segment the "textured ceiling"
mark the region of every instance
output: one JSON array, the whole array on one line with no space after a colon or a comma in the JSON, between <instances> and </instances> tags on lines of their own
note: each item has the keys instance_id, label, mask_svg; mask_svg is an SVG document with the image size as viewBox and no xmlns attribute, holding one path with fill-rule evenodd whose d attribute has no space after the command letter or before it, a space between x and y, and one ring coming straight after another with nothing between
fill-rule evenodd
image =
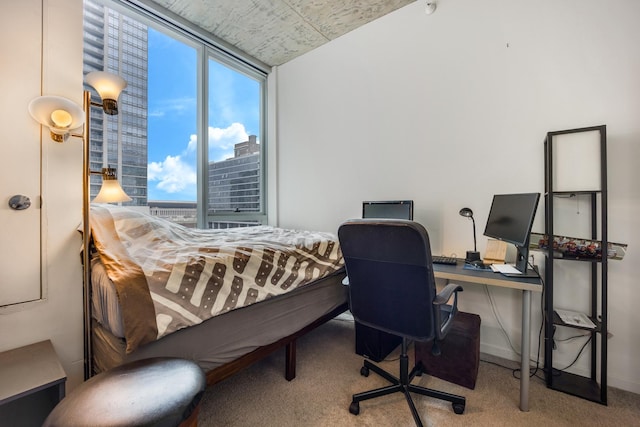
<instances>
[{"instance_id":1,"label":"textured ceiling","mask_svg":"<svg viewBox=\"0 0 640 427\"><path fill-rule=\"evenodd\" d=\"M416 0L151 0L151 1L214 35L268 65L273 66L280 65L321 45Z\"/></svg>"}]
</instances>

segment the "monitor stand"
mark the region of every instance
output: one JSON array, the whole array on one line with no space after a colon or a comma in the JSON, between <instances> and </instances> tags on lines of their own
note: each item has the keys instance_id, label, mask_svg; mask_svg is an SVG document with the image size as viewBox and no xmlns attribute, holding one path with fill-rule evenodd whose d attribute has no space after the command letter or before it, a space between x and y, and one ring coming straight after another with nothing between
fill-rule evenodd
<instances>
[{"instance_id":1,"label":"monitor stand","mask_svg":"<svg viewBox=\"0 0 640 427\"><path fill-rule=\"evenodd\" d=\"M506 277L519 278L539 278L541 277L538 270L537 266L533 266L533 268L528 268L526 272L524 273L500 273Z\"/></svg>"}]
</instances>

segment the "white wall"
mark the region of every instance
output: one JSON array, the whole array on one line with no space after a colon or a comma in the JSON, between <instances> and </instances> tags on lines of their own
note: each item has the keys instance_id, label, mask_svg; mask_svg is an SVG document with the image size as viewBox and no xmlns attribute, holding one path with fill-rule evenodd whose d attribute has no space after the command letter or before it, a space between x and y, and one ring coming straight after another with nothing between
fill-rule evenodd
<instances>
[{"instance_id":1,"label":"white wall","mask_svg":"<svg viewBox=\"0 0 640 427\"><path fill-rule=\"evenodd\" d=\"M40 145L37 137L38 129L24 142L25 130L32 128L33 120L28 113L11 116L11 126L5 126L3 150L3 154L0 158L0 181L2 185L4 203L0 204L0 224L2 224L2 256L0 256L0 269L2 276L0 283L0 308L41 299L43 290L46 286L41 279L40 256L33 256L34 248L39 248L41 240L41 210L38 202L41 191L41 164ZM3 7L3 11L0 15L0 27L4 34L21 34L22 49L15 55L13 46L9 43L0 43L0 58L12 58L12 61L3 61L0 83L0 111L10 111L17 105L28 105L36 90L40 89L42 54L41 56L42 33L40 27L25 33L22 28L34 21L42 21L42 9L40 0L29 0L30 7L25 11L24 5L12 4ZM31 199L31 207L21 210L12 210L7 202L13 195L23 195ZM24 91L25 87L33 88L33 91ZM14 81L20 81L22 85L16 85Z\"/></svg>"},{"instance_id":2,"label":"white wall","mask_svg":"<svg viewBox=\"0 0 640 427\"><path fill-rule=\"evenodd\" d=\"M478 227L478 249L483 251L487 240L482 235L493 193L544 191L543 141L547 132L603 124L608 126L609 240L630 244L625 260L609 263L610 329L613 335L609 342L609 385L640 393L640 368L634 355L640 351L640 311L635 307L640 299L634 268L639 262L640 226L640 195L637 164L640 159L640 51L639 2L631 0L500 1L440 0L435 15L424 14L425 2L420 0L277 68L275 78L277 82L278 220L280 226L335 231L344 219L360 216L360 201L372 199L414 199L416 206L415 218L429 229L433 253L462 255L472 247L471 224L457 213L465 205L474 210ZM482 315L482 351L515 358L490 307L484 288L465 286L462 309ZM520 295L515 291L491 289L497 313L515 348L519 350ZM571 309L571 298L585 289L567 282L556 296L557 303ZM531 356L535 359L540 318L540 295L534 297L534 325ZM563 345L557 356L557 366L567 365L577 353L578 345ZM543 231L543 208L539 210L533 231ZM583 374L588 368L584 357L576 369Z\"/></svg>"},{"instance_id":3,"label":"white wall","mask_svg":"<svg viewBox=\"0 0 640 427\"><path fill-rule=\"evenodd\" d=\"M640 3L633 0L541 2L441 0L435 15L425 16L423 0L416 2L277 69L277 159L277 195L280 226L333 230L346 218L360 216L360 202L366 199L413 198L416 203L416 219L429 228L434 252L461 254L471 246L471 225L456 213L465 205L476 212L480 250L485 249L482 231L492 194L500 192L543 191L542 141L547 131L607 123L609 140L609 239L631 245L625 260L610 263L610 313L609 384L640 393L640 368L632 355L640 350L639 312L636 308L640 295L632 270L638 263L640 196L638 171L640 124L640 52L635 44L640 35L634 19L640 15ZM0 311L0 351L50 338L61 358L72 388L82 377L82 283L78 251L80 240L76 230L81 218L81 148L79 140L53 144L43 135L43 194L46 207L45 224L47 301L10 311ZM64 96L82 103L82 9L80 0L45 0L45 52L42 94ZM506 340L501 336L483 290L465 289L463 309L482 314L482 350L508 355ZM511 291L490 291L512 341L518 347L519 296ZM28 114L26 104L2 112L6 123ZM19 142L38 144L39 127L33 122ZM2 34L4 40L11 40L16 61L22 53L19 34ZM7 155L14 140L0 142L0 153ZM0 182L3 198L12 195L6 182ZM36 31L41 23L33 21L24 31ZM23 87L35 97L41 88ZM31 2L20 2L18 8L30 9ZM0 252L12 250L3 239ZM542 230L541 211L535 229Z\"/></svg>"},{"instance_id":4,"label":"white wall","mask_svg":"<svg viewBox=\"0 0 640 427\"><path fill-rule=\"evenodd\" d=\"M82 310L82 278L79 260L80 236L76 230L81 220L82 176L82 147L79 139L73 138L63 144L53 143L45 129L40 135L40 127L30 116L27 109L29 100L42 94L64 96L82 105L82 0L43 0L43 20L38 13L15 32L15 27L0 28L3 44L3 53L10 51L10 55L2 58L2 63L8 61L30 63L33 55L39 56L39 46L35 49L24 41L33 33L40 34L43 27L43 41L42 82L25 77L21 80L11 79L8 83L19 89L20 97L15 97L13 106L1 110L4 127L16 123L27 124L19 130L19 138L4 138L0 144L0 155L14 157L7 163L14 180L24 179L21 164L39 160L15 156L11 144L27 144L42 148L42 190L43 204L41 212L45 233L43 237L43 280L46 298L40 302L0 309L0 352L47 339L51 340L68 376L67 391L81 382L83 377ZM0 6L0 14L17 18L24 15L31 16L40 9L41 0L30 0L18 2L3 2ZM3 209L8 209L6 202L13 193L15 181L1 181ZM12 251L11 243L2 238L0 256L5 257ZM39 245L34 245L29 256L38 259L41 255ZM0 79L8 78L6 67L0 65ZM16 227L27 226L18 220L13 225L0 224L0 228L10 226ZM26 262L13 265L17 271L26 267ZM31 209L39 209L36 196ZM37 182L41 177L37 175L28 178ZM31 75L34 71L25 69L25 74ZM38 147L34 155L41 155ZM0 234L6 236L3 229Z\"/></svg>"}]
</instances>

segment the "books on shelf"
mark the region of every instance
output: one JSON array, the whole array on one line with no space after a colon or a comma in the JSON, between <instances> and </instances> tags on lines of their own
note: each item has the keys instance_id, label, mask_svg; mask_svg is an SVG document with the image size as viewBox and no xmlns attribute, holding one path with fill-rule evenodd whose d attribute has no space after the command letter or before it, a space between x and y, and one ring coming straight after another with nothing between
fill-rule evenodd
<instances>
[{"instance_id":1,"label":"books on shelf","mask_svg":"<svg viewBox=\"0 0 640 427\"><path fill-rule=\"evenodd\" d=\"M585 259L602 259L602 243L597 240L554 235L552 241L554 256L560 258ZM540 233L531 232L530 239L529 249L544 251L548 249L549 241L548 236ZM608 242L607 255L608 259L615 260L620 260L624 258L628 244Z\"/></svg>"}]
</instances>

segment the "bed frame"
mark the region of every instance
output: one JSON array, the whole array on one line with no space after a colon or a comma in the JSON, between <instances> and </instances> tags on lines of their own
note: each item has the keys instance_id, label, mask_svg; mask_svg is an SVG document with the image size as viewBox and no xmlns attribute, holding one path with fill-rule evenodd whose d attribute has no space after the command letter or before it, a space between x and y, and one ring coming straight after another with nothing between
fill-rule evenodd
<instances>
[{"instance_id":1,"label":"bed frame","mask_svg":"<svg viewBox=\"0 0 640 427\"><path fill-rule=\"evenodd\" d=\"M294 333L271 344L259 348L238 358L233 361L213 369L206 374L207 382L208 386L218 383L252 365L256 362L261 360L281 348L285 346L285 376L286 380L290 381L294 379L296 375L296 340L318 327L331 320L348 309L348 304L344 303L332 311Z\"/></svg>"},{"instance_id":2,"label":"bed frame","mask_svg":"<svg viewBox=\"0 0 640 427\"><path fill-rule=\"evenodd\" d=\"M261 340L266 343L243 355L239 355L218 366L207 367L205 363L202 367L205 371L208 385L216 384L237 373L270 355L281 348L285 348L285 377L289 382L296 377L296 349L297 339L303 336L349 309L347 298L337 302L323 314L318 314L319 317L309 316L306 322L298 329L288 328L289 335L279 338L275 336L273 341ZM143 348L143 354L138 353L132 359L124 360L118 360L117 352L114 359L103 359L95 365L93 358L91 364L92 374L96 374L119 364L150 357L160 357L164 355L166 348ZM111 349L114 339L119 340L107 332L107 336L100 334L97 330L105 331L94 318L92 322L92 353L108 355L110 350L104 353L104 348ZM344 272L325 278L331 282L319 289L344 289L341 283L344 276ZM330 302L334 297L334 290L326 294L324 290L319 294L305 292L307 302L320 295L326 296ZM188 357L189 350L183 353L173 354L170 346L166 356L173 357ZM227 325L221 324L216 325L223 329L228 328L230 324L235 324L235 320L227 321ZM99 335L95 337L96 343L93 342L94 329ZM254 330L254 335L262 332L260 328ZM186 342L190 342L194 336L192 335ZM174 341L172 345L182 345ZM206 349L202 355L209 354ZM245 330L250 333L253 328ZM99 365L97 371L93 368ZM99 347L94 349L97 342ZM210 337L205 339L217 339ZM252 307L259 307L259 304Z\"/></svg>"},{"instance_id":3,"label":"bed frame","mask_svg":"<svg viewBox=\"0 0 640 427\"><path fill-rule=\"evenodd\" d=\"M304 273L323 277L314 279L318 286L295 286L292 292L283 293L281 298L267 298L263 304L249 304L236 310L227 310L228 316L218 316L183 327L179 322L158 340L153 340L158 331L148 332L145 328L154 319L134 324L129 343L113 334L109 326L112 320L107 317L114 305L123 305L115 299L115 286L104 270L101 274L88 260L88 251L83 251L85 278L84 282L85 324L85 378L126 362L151 357L181 357L194 359L206 373L208 385L215 384L240 371L283 347L286 351L285 378L290 381L296 376L296 340L321 325L347 310L348 306L346 291L341 282L346 273L339 263L339 247L333 242L324 248L332 253L321 255L328 258L322 266L310 265L318 271ZM113 242L115 249L124 247L116 235L114 215L123 221L134 221L131 226L152 221L139 213L116 207L100 207L94 214L93 238L99 240L98 249ZM141 289L145 280L140 268L135 268L130 276L119 276L119 285ZM110 265L137 267L137 261L129 256L123 249L106 257ZM131 292L133 304L144 306L147 317L154 314L149 297L141 292ZM318 242L328 242L327 236L312 233L307 236ZM290 242L292 236L288 235L285 239L272 239L279 245ZM143 236L150 241L160 238L147 231ZM279 276L275 283L272 277L271 285L280 285L286 289L285 282L277 282L283 277ZM171 291L162 296L175 305ZM100 291L94 291L93 272L96 276ZM122 336L122 324L115 323L118 336ZM92 307L94 302L99 309L94 320ZM293 280L287 286L297 283L307 283L311 277L306 277L307 282ZM264 245L264 235L255 241ZM301 252L300 261L309 262ZM320 248L319 243L314 243L314 250ZM129 307L120 308L121 313ZM208 323L219 318L218 322ZM270 244L268 237L265 244ZM267 274L261 269L260 274Z\"/></svg>"}]
</instances>

